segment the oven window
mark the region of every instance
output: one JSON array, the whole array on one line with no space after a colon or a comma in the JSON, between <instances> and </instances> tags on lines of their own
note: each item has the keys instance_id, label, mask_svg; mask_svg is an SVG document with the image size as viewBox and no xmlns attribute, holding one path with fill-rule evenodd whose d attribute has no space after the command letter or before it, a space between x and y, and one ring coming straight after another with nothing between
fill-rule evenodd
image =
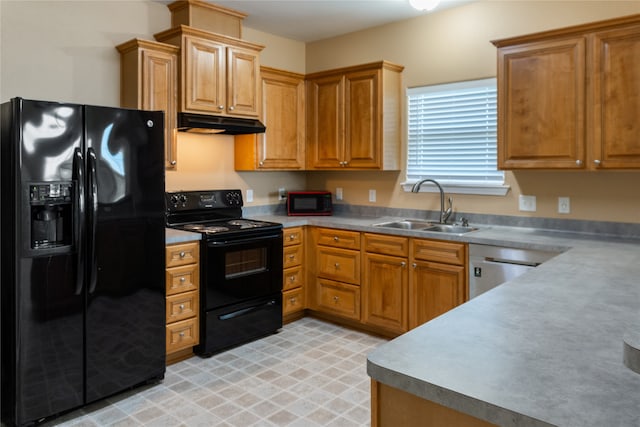
<instances>
[{"instance_id":1,"label":"oven window","mask_svg":"<svg viewBox=\"0 0 640 427\"><path fill-rule=\"evenodd\" d=\"M230 252L225 255L225 278L230 279L260 273L267 270L267 248L261 247Z\"/></svg>"}]
</instances>

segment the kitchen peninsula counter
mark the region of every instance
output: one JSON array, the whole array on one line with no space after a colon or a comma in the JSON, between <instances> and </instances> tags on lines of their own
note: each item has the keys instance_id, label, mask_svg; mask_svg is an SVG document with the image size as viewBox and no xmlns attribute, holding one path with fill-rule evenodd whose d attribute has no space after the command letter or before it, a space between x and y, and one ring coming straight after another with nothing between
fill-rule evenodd
<instances>
[{"instance_id":1,"label":"kitchen peninsula counter","mask_svg":"<svg viewBox=\"0 0 640 427\"><path fill-rule=\"evenodd\" d=\"M640 240L509 227L480 226L481 230L461 236L405 230L392 230L372 226L389 218L310 217L305 219L269 216L270 220L282 222L286 226L312 225L407 236L526 248L557 250L563 253L519 277L477 297L381 346L368 355L367 372L375 381L454 410L500 426L540 426L585 427L640 426L640 376L623 363L625 336L637 336L640 326Z\"/></svg>"}]
</instances>

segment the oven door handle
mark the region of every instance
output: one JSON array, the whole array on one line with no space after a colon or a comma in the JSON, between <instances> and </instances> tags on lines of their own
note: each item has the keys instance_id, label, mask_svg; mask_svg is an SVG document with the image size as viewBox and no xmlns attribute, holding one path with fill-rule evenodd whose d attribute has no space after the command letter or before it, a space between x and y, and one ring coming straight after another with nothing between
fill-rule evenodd
<instances>
[{"instance_id":1,"label":"oven door handle","mask_svg":"<svg viewBox=\"0 0 640 427\"><path fill-rule=\"evenodd\" d=\"M236 245L240 244L260 242L260 241L277 239L281 237L281 234L270 234L263 236L255 236L240 239L236 239L217 241L207 241L207 246L212 247L216 246L229 245Z\"/></svg>"},{"instance_id":2,"label":"oven door handle","mask_svg":"<svg viewBox=\"0 0 640 427\"><path fill-rule=\"evenodd\" d=\"M228 320L236 318L252 312L257 311L265 307L275 306L276 302L275 300L272 300L260 305L246 308L226 314L218 316L219 320Z\"/></svg>"}]
</instances>

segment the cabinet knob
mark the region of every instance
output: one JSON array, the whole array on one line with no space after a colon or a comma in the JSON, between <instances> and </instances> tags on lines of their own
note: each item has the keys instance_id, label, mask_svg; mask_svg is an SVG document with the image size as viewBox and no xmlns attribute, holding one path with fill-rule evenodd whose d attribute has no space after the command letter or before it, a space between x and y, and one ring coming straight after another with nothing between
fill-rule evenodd
<instances>
[{"instance_id":1,"label":"cabinet knob","mask_svg":"<svg viewBox=\"0 0 640 427\"><path fill-rule=\"evenodd\" d=\"M295 282L295 276L293 275L289 277L290 282Z\"/></svg>"},{"instance_id":2,"label":"cabinet knob","mask_svg":"<svg viewBox=\"0 0 640 427\"><path fill-rule=\"evenodd\" d=\"M290 240L295 240L295 234L291 234L289 237Z\"/></svg>"},{"instance_id":3,"label":"cabinet knob","mask_svg":"<svg viewBox=\"0 0 640 427\"><path fill-rule=\"evenodd\" d=\"M187 280L186 279L184 276L180 278L180 282L183 283Z\"/></svg>"},{"instance_id":4,"label":"cabinet knob","mask_svg":"<svg viewBox=\"0 0 640 427\"><path fill-rule=\"evenodd\" d=\"M184 332L180 332L179 335L180 337L184 337L185 335L185 333Z\"/></svg>"},{"instance_id":5,"label":"cabinet knob","mask_svg":"<svg viewBox=\"0 0 640 427\"><path fill-rule=\"evenodd\" d=\"M263 166L264 164L263 160L262 162L261 160L259 163L259 166Z\"/></svg>"},{"instance_id":6,"label":"cabinet knob","mask_svg":"<svg viewBox=\"0 0 640 427\"><path fill-rule=\"evenodd\" d=\"M223 110L224 109L224 105L219 105L218 108L219 110Z\"/></svg>"},{"instance_id":7,"label":"cabinet knob","mask_svg":"<svg viewBox=\"0 0 640 427\"><path fill-rule=\"evenodd\" d=\"M412 267L415 268L417 267L417 264L416 263L412 263Z\"/></svg>"},{"instance_id":8,"label":"cabinet knob","mask_svg":"<svg viewBox=\"0 0 640 427\"><path fill-rule=\"evenodd\" d=\"M180 304L179 307L180 311L183 311L185 307L184 304Z\"/></svg>"},{"instance_id":9,"label":"cabinet knob","mask_svg":"<svg viewBox=\"0 0 640 427\"><path fill-rule=\"evenodd\" d=\"M186 255L187 254L183 251L179 253L180 258L184 258Z\"/></svg>"},{"instance_id":10,"label":"cabinet knob","mask_svg":"<svg viewBox=\"0 0 640 427\"><path fill-rule=\"evenodd\" d=\"M597 159L595 161L594 159L594 164L598 166L601 164L601 160Z\"/></svg>"},{"instance_id":11,"label":"cabinet knob","mask_svg":"<svg viewBox=\"0 0 640 427\"><path fill-rule=\"evenodd\" d=\"M295 255L289 255L289 259L292 260L296 259L295 258Z\"/></svg>"},{"instance_id":12,"label":"cabinet knob","mask_svg":"<svg viewBox=\"0 0 640 427\"><path fill-rule=\"evenodd\" d=\"M582 165L582 160L578 159L577 159L575 163L579 166Z\"/></svg>"},{"instance_id":13,"label":"cabinet knob","mask_svg":"<svg viewBox=\"0 0 640 427\"><path fill-rule=\"evenodd\" d=\"M406 265L406 261L405 263L404 261L400 263L401 268L402 267L405 267Z\"/></svg>"},{"instance_id":14,"label":"cabinet knob","mask_svg":"<svg viewBox=\"0 0 640 427\"><path fill-rule=\"evenodd\" d=\"M295 297L291 297L290 299L290 303L293 304L295 304L296 300L296 299Z\"/></svg>"},{"instance_id":15,"label":"cabinet knob","mask_svg":"<svg viewBox=\"0 0 640 427\"><path fill-rule=\"evenodd\" d=\"M339 297L337 296L333 296L333 300L336 304L339 300Z\"/></svg>"},{"instance_id":16,"label":"cabinet knob","mask_svg":"<svg viewBox=\"0 0 640 427\"><path fill-rule=\"evenodd\" d=\"M338 236L334 236L333 240L337 242L338 240L339 242L339 237Z\"/></svg>"},{"instance_id":17,"label":"cabinet knob","mask_svg":"<svg viewBox=\"0 0 640 427\"><path fill-rule=\"evenodd\" d=\"M169 163L173 166L175 166L177 163L177 161L175 160L173 160Z\"/></svg>"},{"instance_id":18,"label":"cabinet knob","mask_svg":"<svg viewBox=\"0 0 640 427\"><path fill-rule=\"evenodd\" d=\"M339 269L340 266L339 263L335 263L335 268L338 269Z\"/></svg>"},{"instance_id":19,"label":"cabinet knob","mask_svg":"<svg viewBox=\"0 0 640 427\"><path fill-rule=\"evenodd\" d=\"M235 110L234 109L234 106L230 106L229 109L231 111Z\"/></svg>"}]
</instances>

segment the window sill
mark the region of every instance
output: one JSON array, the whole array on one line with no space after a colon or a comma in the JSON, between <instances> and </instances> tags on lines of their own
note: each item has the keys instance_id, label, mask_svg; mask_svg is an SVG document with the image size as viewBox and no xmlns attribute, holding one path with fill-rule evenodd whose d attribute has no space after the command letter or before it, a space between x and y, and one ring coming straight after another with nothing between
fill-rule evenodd
<instances>
[{"instance_id":1,"label":"window sill","mask_svg":"<svg viewBox=\"0 0 640 427\"><path fill-rule=\"evenodd\" d=\"M504 185L468 184L454 184L443 182L439 182L445 193L452 194L492 195L493 196L505 196L510 189L510 185ZM421 186L419 192L439 192L438 188L434 185L428 182ZM407 181L400 184L405 192L411 192L412 187L417 181Z\"/></svg>"}]
</instances>

